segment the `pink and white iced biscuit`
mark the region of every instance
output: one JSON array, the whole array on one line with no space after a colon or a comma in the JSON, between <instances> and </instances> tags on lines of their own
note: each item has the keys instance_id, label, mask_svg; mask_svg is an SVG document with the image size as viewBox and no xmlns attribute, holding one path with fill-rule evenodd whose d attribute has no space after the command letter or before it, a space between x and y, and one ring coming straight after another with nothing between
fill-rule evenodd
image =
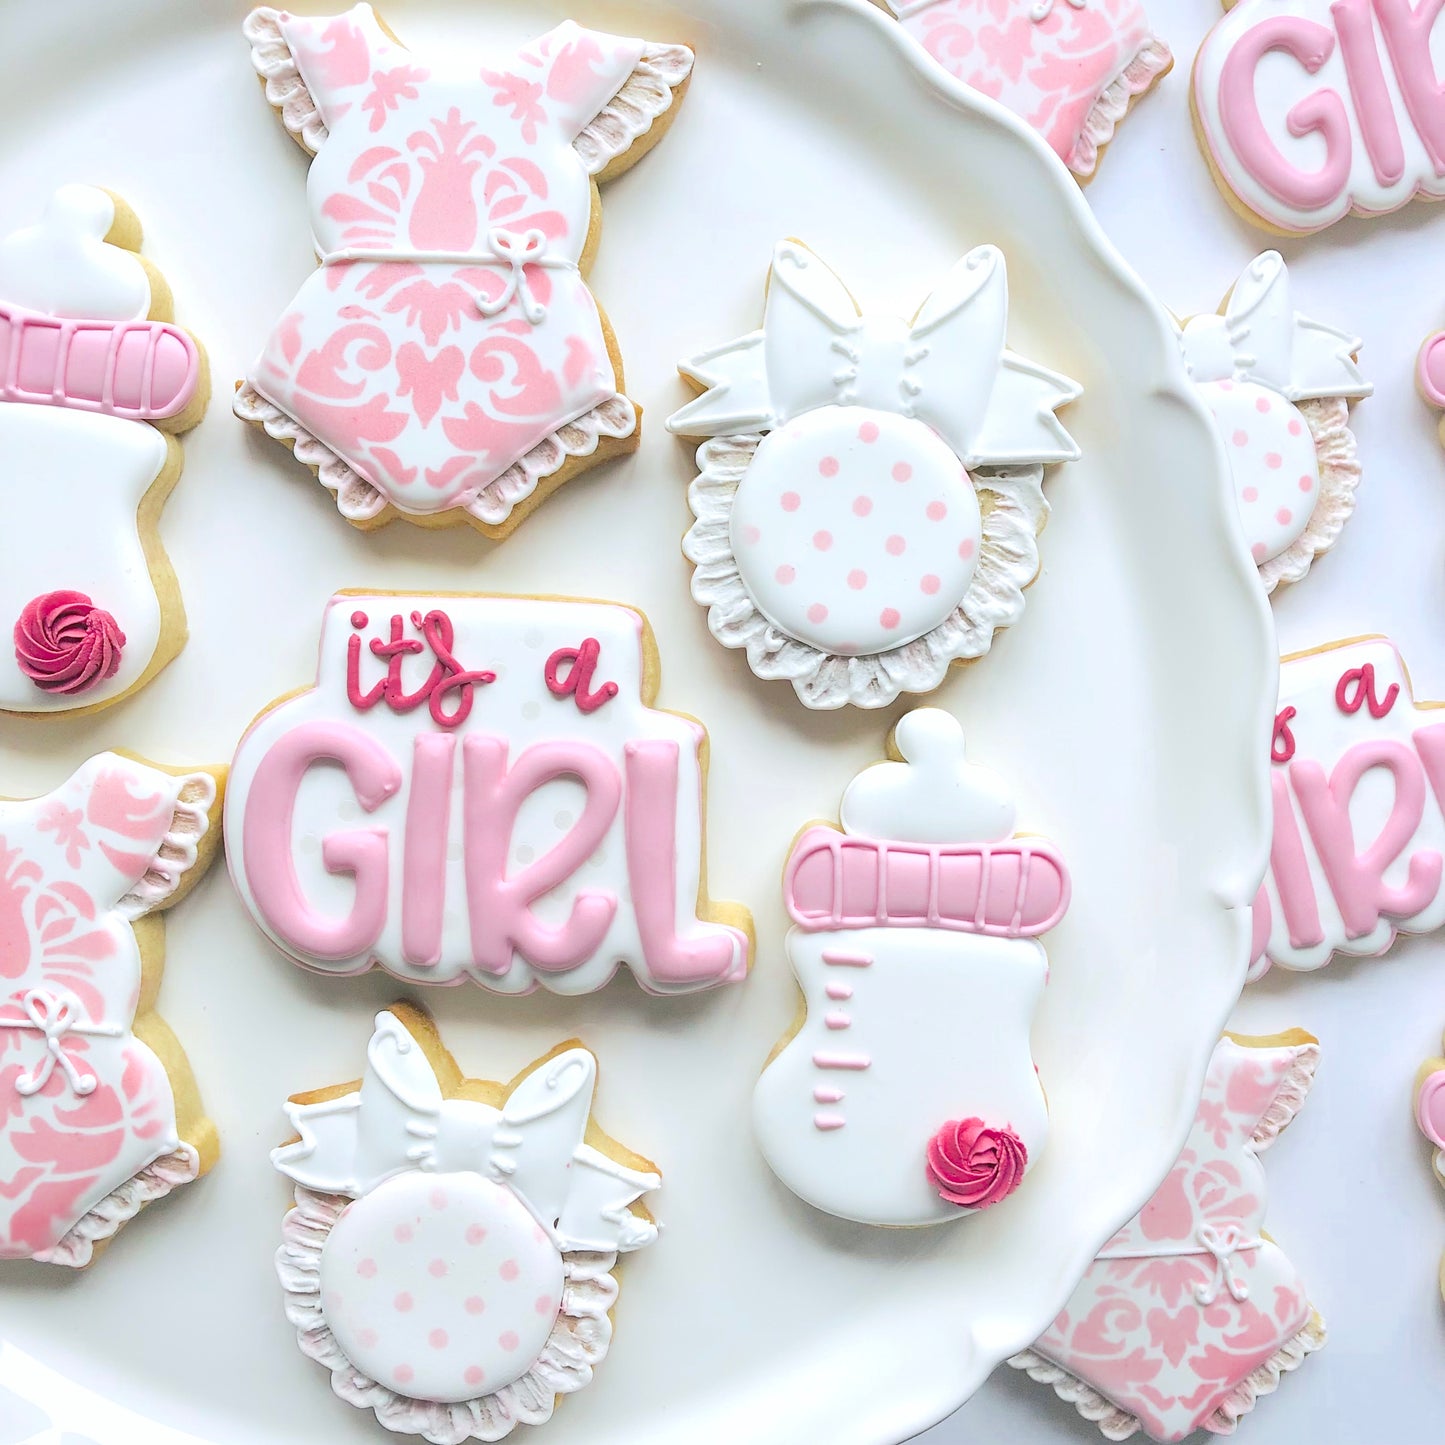
<instances>
[{"instance_id":1,"label":"pink and white iced biscuit","mask_svg":"<svg viewBox=\"0 0 1445 1445\"><path fill-rule=\"evenodd\" d=\"M903 759L871 766L852 780L841 803L842 829L811 827L796 842L785 873L785 900L794 923L786 947L808 1011L801 1028L764 1072L754 1094L754 1128L762 1152L781 1181L811 1204L839 1217L880 1225L930 1225L1001 1202L1016 1188L1045 1145L1049 1116L1029 1048L1030 1025L1049 970L1040 936L1064 917L1070 877L1046 840L1013 836L1014 808L995 776L966 762L960 726L948 712L920 708L900 719L894 741Z\"/></svg>"},{"instance_id":2,"label":"pink and white iced biscuit","mask_svg":"<svg viewBox=\"0 0 1445 1445\"><path fill-rule=\"evenodd\" d=\"M286 1217L277 1266L302 1351L332 1371L332 1387L341 1399L374 1412L386 1428L440 1442L502 1439L516 1424L543 1424L553 1412L555 1398L585 1387L610 1345L616 1256L652 1243L658 1230L629 1206L661 1183L658 1175L628 1169L583 1142L597 1076L595 1059L578 1047L543 1061L516 1087L501 1108L464 1098L445 1098L425 1053L396 1014L378 1014L360 1089L324 1102L286 1105L298 1141L273 1152L274 1165L295 1185L296 1206Z\"/></svg>"},{"instance_id":3,"label":"pink and white iced biscuit","mask_svg":"<svg viewBox=\"0 0 1445 1445\"><path fill-rule=\"evenodd\" d=\"M1172 66L1173 58L1166 43L1154 35L1138 0L1019 0L1005 7L985 0L881 0L933 59L959 81L1005 105L1039 133L1070 170L1085 180L1094 174L1102 148L1110 142L1134 99L1150 89Z\"/></svg>"},{"instance_id":4,"label":"pink and white iced biscuit","mask_svg":"<svg viewBox=\"0 0 1445 1445\"><path fill-rule=\"evenodd\" d=\"M143 497L168 465L172 443L155 426L183 413L201 385L202 359L195 341L180 327L146 319L152 305L151 281L138 255L104 240L116 221L115 203L107 192L87 186L67 184L54 193L40 222L0 239L0 461L4 465L6 527L0 537L0 626L11 645L0 650L0 709L27 712L58 711L100 703L132 688L149 666L161 641L162 616L136 514Z\"/></svg>"}]
</instances>

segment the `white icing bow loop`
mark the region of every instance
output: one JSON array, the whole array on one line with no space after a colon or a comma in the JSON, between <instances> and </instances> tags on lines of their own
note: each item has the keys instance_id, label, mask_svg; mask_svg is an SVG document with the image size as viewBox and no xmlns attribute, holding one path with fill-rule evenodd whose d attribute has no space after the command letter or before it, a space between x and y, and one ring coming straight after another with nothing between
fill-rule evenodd
<instances>
[{"instance_id":1,"label":"white icing bow loop","mask_svg":"<svg viewBox=\"0 0 1445 1445\"><path fill-rule=\"evenodd\" d=\"M527 265L545 264L547 237L540 229L532 228L520 233L501 228L493 228L486 234L487 245L496 258L510 268L502 291L490 299L478 297L475 305L482 316L489 318L502 313L516 298L526 319L535 326L546 318L546 307L533 295L524 270Z\"/></svg>"},{"instance_id":2,"label":"white icing bow loop","mask_svg":"<svg viewBox=\"0 0 1445 1445\"><path fill-rule=\"evenodd\" d=\"M1243 1302L1249 1297L1249 1287L1234 1268L1234 1255L1246 1249L1258 1248L1261 1242L1246 1235L1237 1225L1229 1224L1218 1228L1205 1222L1197 1228L1196 1237L1203 1249L1213 1256L1216 1270L1209 1280L1196 1285L1194 1292L1199 1305L1208 1306L1215 1302L1222 1287L1226 1287L1235 1302Z\"/></svg>"},{"instance_id":3,"label":"white icing bow loop","mask_svg":"<svg viewBox=\"0 0 1445 1445\"><path fill-rule=\"evenodd\" d=\"M0 1027L37 1032L43 1037L45 1051L37 1066L16 1078L14 1088L23 1097L34 1096L44 1089L58 1067L73 1092L80 1097L90 1096L98 1085L96 1075L84 1069L66 1049L65 1040L69 1034L110 1037L119 1037L119 1027L85 1022L79 1002L69 993L57 994L37 986L26 991L18 1001L27 1016L23 1019L0 1019Z\"/></svg>"}]
</instances>

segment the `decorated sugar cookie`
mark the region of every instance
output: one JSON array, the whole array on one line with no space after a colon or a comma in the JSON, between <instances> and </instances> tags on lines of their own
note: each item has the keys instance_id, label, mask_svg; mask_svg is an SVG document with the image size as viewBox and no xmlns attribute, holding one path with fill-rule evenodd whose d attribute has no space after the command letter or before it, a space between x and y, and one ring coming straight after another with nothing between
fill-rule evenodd
<instances>
[{"instance_id":1,"label":"decorated sugar cookie","mask_svg":"<svg viewBox=\"0 0 1445 1445\"><path fill-rule=\"evenodd\" d=\"M961 726L942 710L918 709L900 719L893 740L899 759L869 766L850 783L841 802L841 827L810 826L796 839L784 873L785 902L792 921L786 944L807 1012L771 1058L754 1090L754 1128L762 1153L782 1182L813 1206L840 1217L877 1225L929 1225L1000 1204L1016 1189L1046 1144L1049 1113L1028 1044L1033 1015L1048 976L1048 961L1038 937L1062 919L1069 900L1069 874L1049 842L1014 833L1015 808L995 775L966 761Z\"/></svg>"},{"instance_id":2,"label":"decorated sugar cookie","mask_svg":"<svg viewBox=\"0 0 1445 1445\"><path fill-rule=\"evenodd\" d=\"M1003 6L978 0L877 0L944 69L968 86L1002 103L1042 135L1052 149L1081 180L1089 179L1130 106L1170 70L1174 60L1167 45L1153 34L1138 0L1022 0Z\"/></svg>"},{"instance_id":3,"label":"decorated sugar cookie","mask_svg":"<svg viewBox=\"0 0 1445 1445\"><path fill-rule=\"evenodd\" d=\"M273 1152L273 1164L295 1185L295 1206L285 1218L277 1267L301 1350L331 1371L332 1390L345 1402L372 1411L387 1429L433 1441L500 1440L519 1424L545 1424L560 1397L586 1387L610 1347L618 1255L653 1243L658 1231L638 1200L661 1183L654 1166L606 1137L590 1118L597 1068L592 1054L574 1042L560 1045L505 1086L465 1079L422 1012L401 1003L377 1016L362 1081L292 1098L286 1109L298 1138Z\"/></svg>"},{"instance_id":4,"label":"decorated sugar cookie","mask_svg":"<svg viewBox=\"0 0 1445 1445\"><path fill-rule=\"evenodd\" d=\"M688 499L696 520L684 540L695 600L708 607L712 634L727 647L744 648L753 672L765 679L787 678L807 707L884 706L904 692L929 692L941 682L951 662L986 654L996 628L1016 622L1039 564L1037 538L1049 511L1041 489L1044 464L1077 458L1079 450L1053 412L1081 393L1077 384L1005 349L1008 297L1003 254L981 245L953 268L911 321L862 315L839 279L805 246L789 239L774 251L763 329L684 362L681 372L704 393L672 416L667 426L678 434L715 438L701 447Z\"/></svg>"},{"instance_id":5,"label":"decorated sugar cookie","mask_svg":"<svg viewBox=\"0 0 1445 1445\"><path fill-rule=\"evenodd\" d=\"M1438 1180L1445 1186L1445 1059L1435 1058L1426 1061L1417 1072L1415 1084L1415 1120L1420 1130L1436 1149L1432 1158L1433 1170ZM1445 1259L1442 1259L1440 1274L1441 1294L1445 1296Z\"/></svg>"},{"instance_id":6,"label":"decorated sugar cookie","mask_svg":"<svg viewBox=\"0 0 1445 1445\"><path fill-rule=\"evenodd\" d=\"M268 937L298 962L324 973L356 974L375 964L413 983L454 984L467 978L494 991L582 993L601 987L625 963L645 989L660 994L688 992L745 977L751 957L751 922L744 908L709 903L702 880L705 729L691 717L655 709L659 665L650 629L639 612L614 603L458 594L427 596L354 592L333 596L324 614L317 683L262 712L242 739L234 761L226 817L227 860L242 900Z\"/></svg>"},{"instance_id":7,"label":"decorated sugar cookie","mask_svg":"<svg viewBox=\"0 0 1445 1445\"><path fill-rule=\"evenodd\" d=\"M1335 953L1374 957L1388 951L1398 933L1429 933L1445 923L1445 894L1441 888L1445 848L1445 722L1438 703L1415 701L1405 666L1393 644L1383 637L1365 637L1283 658L1279 699L1272 743L1273 837L1269 869L1254 906L1254 978L1274 963L1304 971L1326 965Z\"/></svg>"},{"instance_id":8,"label":"decorated sugar cookie","mask_svg":"<svg viewBox=\"0 0 1445 1445\"><path fill-rule=\"evenodd\" d=\"M1353 510L1360 471L1355 438L1349 427L1349 402L1370 395L1373 386L1361 376L1356 360L1360 339L1307 318L1293 309L1287 267L1273 250L1256 257L1242 272L1220 314L1195 316L1184 325L1181 340L1187 368L1223 439L1246 537L1266 591L1304 577L1315 557L1330 549Z\"/></svg>"},{"instance_id":9,"label":"decorated sugar cookie","mask_svg":"<svg viewBox=\"0 0 1445 1445\"><path fill-rule=\"evenodd\" d=\"M1396 210L1415 196L1445 197L1445 120L1433 56L1436 9L1393 0L1237 0L1205 38L1195 60L1192 81L1193 112L1198 140L1222 193L1243 217L1272 231L1289 234L1315 233L1350 213L1373 217Z\"/></svg>"},{"instance_id":10,"label":"decorated sugar cookie","mask_svg":"<svg viewBox=\"0 0 1445 1445\"><path fill-rule=\"evenodd\" d=\"M468 522L492 538L504 536L551 492L587 467L636 448L640 414L623 392L622 368L611 329L585 281L601 222L597 184L626 170L662 137L694 60L688 48L608 35L565 22L521 49L495 46L484 54L409 51L365 3L336 16L300 17L262 6L243 25L268 99L312 160L307 187L318 266L276 325L234 402L237 415L264 428L316 471L347 521L367 529L399 516L426 526Z\"/></svg>"},{"instance_id":11,"label":"decorated sugar cookie","mask_svg":"<svg viewBox=\"0 0 1445 1445\"><path fill-rule=\"evenodd\" d=\"M207 1171L217 1157L217 1143L180 1045L155 1010L165 949L161 912L181 899L208 865L217 847L220 771L167 771L112 752L86 761L61 787L38 799L0 802L0 1257L85 1267L140 1210Z\"/></svg>"},{"instance_id":12,"label":"decorated sugar cookie","mask_svg":"<svg viewBox=\"0 0 1445 1445\"><path fill-rule=\"evenodd\" d=\"M3 466L6 525L0 536L0 609L4 630L0 658L0 710L23 713L98 710L148 683L179 651L187 633L180 592L156 530L162 506L181 473L182 453L176 436L200 420L210 392L204 355L191 334L171 323L171 294L158 272L138 255L142 235L135 215L110 192L74 183L56 190L39 221L0 239L0 459Z\"/></svg>"},{"instance_id":13,"label":"decorated sugar cookie","mask_svg":"<svg viewBox=\"0 0 1445 1445\"><path fill-rule=\"evenodd\" d=\"M1437 331L1428 336L1422 345L1417 358L1416 371L1416 381L1419 392L1428 404L1437 409L1445 411L1445 331ZM1445 446L1445 417L1437 425L1441 441Z\"/></svg>"},{"instance_id":14,"label":"decorated sugar cookie","mask_svg":"<svg viewBox=\"0 0 1445 1445\"><path fill-rule=\"evenodd\" d=\"M1124 1440L1139 1430L1156 1442L1180 1442L1197 1430L1231 1435L1240 1418L1325 1342L1325 1328L1293 1263L1264 1231L1267 1180L1259 1157L1299 1112L1318 1063L1318 1042L1299 1029L1263 1039L1226 1035L1215 1048L1193 1129L1178 1162L1146 1206L1105 1245L1046 1334L1008 1362L1053 1389L1110 1440Z\"/></svg>"}]
</instances>

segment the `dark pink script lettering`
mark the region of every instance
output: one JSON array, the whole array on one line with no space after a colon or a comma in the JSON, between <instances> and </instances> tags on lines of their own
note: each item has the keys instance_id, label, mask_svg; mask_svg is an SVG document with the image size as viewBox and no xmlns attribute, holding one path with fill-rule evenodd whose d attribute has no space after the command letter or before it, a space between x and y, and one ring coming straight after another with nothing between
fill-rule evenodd
<instances>
[{"instance_id":1,"label":"dark pink script lettering","mask_svg":"<svg viewBox=\"0 0 1445 1445\"><path fill-rule=\"evenodd\" d=\"M597 639L588 637L576 648L561 648L552 653L545 665L545 678L549 691L556 697L571 695L580 711L590 714L618 694L616 682L606 681L594 691L591 686L600 655L600 644ZM565 676L560 672L563 664L568 665Z\"/></svg>"},{"instance_id":2,"label":"dark pink script lettering","mask_svg":"<svg viewBox=\"0 0 1445 1445\"><path fill-rule=\"evenodd\" d=\"M420 637L404 636L406 618L397 613L390 618L390 639L371 638L368 646L372 654L386 663L386 675L363 692L360 679L363 638L354 634L347 642L347 699L362 712L382 701L395 712L406 713L426 702L433 720L440 726L453 729L466 720L472 708L474 686L495 682L494 671L466 671L453 653L454 629L449 615L437 608L423 615L413 611L409 621ZM403 686L401 672L404 658L429 650L435 661L430 674L416 691L409 694ZM359 631L369 625L367 614L358 610L351 615L352 626ZM451 713L445 710L445 698L454 691L458 697Z\"/></svg>"},{"instance_id":3,"label":"dark pink script lettering","mask_svg":"<svg viewBox=\"0 0 1445 1445\"><path fill-rule=\"evenodd\" d=\"M1371 716L1376 719L1383 718L1391 711L1399 695L1399 685L1392 683L1382 698L1377 694L1374 664L1367 664L1346 670L1341 676L1336 686L1335 701L1339 710L1347 715L1354 715L1363 706L1367 706Z\"/></svg>"},{"instance_id":4,"label":"dark pink script lettering","mask_svg":"<svg viewBox=\"0 0 1445 1445\"><path fill-rule=\"evenodd\" d=\"M1271 747L1271 760L1275 763L1286 763L1294 756L1296 745L1290 725L1291 720L1297 715L1297 709L1292 706L1286 706L1276 716Z\"/></svg>"}]
</instances>

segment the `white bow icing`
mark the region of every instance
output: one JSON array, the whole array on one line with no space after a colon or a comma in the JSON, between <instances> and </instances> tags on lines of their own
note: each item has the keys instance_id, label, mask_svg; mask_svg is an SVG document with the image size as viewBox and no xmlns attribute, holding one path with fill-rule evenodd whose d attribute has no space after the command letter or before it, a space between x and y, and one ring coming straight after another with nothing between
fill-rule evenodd
<instances>
[{"instance_id":1,"label":"white bow icing","mask_svg":"<svg viewBox=\"0 0 1445 1445\"><path fill-rule=\"evenodd\" d=\"M37 1032L43 1036L45 1053L34 1068L16 1077L14 1084L16 1092L24 1097L33 1096L45 1088L58 1067L69 1087L77 1096L86 1097L95 1091L98 1081L94 1074L82 1068L65 1048L68 1034L116 1038L123 1032L118 1026L86 1022L78 999L68 992L58 994L37 986L26 991L18 1001L27 1016L23 1019L0 1019L0 1027Z\"/></svg>"},{"instance_id":2,"label":"white bow icing","mask_svg":"<svg viewBox=\"0 0 1445 1445\"><path fill-rule=\"evenodd\" d=\"M1354 358L1362 340L1304 317L1292 309L1287 266L1277 251L1259 254L1244 270L1234 287L1223 315L1194 316L1184 327L1179 338L1190 379L1197 383L1230 379L1256 382L1277 391L1291 401L1328 397L1360 398L1370 394L1373 386L1364 379Z\"/></svg>"},{"instance_id":3,"label":"white bow icing","mask_svg":"<svg viewBox=\"0 0 1445 1445\"><path fill-rule=\"evenodd\" d=\"M508 1186L524 1202L562 1250L625 1251L645 1246L656 1237L656 1226L630 1212L628 1205L661 1183L658 1176L625 1168L583 1142L595 1085L596 1063L588 1051L574 1048L539 1065L516 1087L502 1109L468 1099L445 1099L425 1053L394 1014L378 1014L359 1091L315 1104L288 1103L285 1109L300 1139L273 1152L275 1168L304 1188L358 1198L396 1174L412 1169L441 1173L471 1171Z\"/></svg>"},{"instance_id":4,"label":"white bow icing","mask_svg":"<svg viewBox=\"0 0 1445 1445\"><path fill-rule=\"evenodd\" d=\"M1213 1256L1216 1268L1213 1276L1209 1281L1195 1285L1195 1297L1201 1305L1208 1306L1214 1303L1222 1287L1226 1287L1234 1301L1243 1303L1248 1297L1250 1289L1234 1269L1233 1258L1238 1253L1259 1247L1262 1241L1248 1237L1237 1225L1229 1224L1219 1228L1204 1222L1197 1228L1196 1237L1203 1250Z\"/></svg>"},{"instance_id":5,"label":"white bow icing","mask_svg":"<svg viewBox=\"0 0 1445 1445\"><path fill-rule=\"evenodd\" d=\"M1076 383L1010 352L1004 347L1009 306L1003 253L993 246L979 246L956 264L910 323L897 318L862 317L838 277L800 243L784 241L774 251L763 329L686 361L681 370L708 390L668 419L669 430L688 435L723 436L771 430L798 415L823 406L851 404L918 418L948 441L966 467L1076 460L1080 451L1053 412L1082 392Z\"/></svg>"}]
</instances>

